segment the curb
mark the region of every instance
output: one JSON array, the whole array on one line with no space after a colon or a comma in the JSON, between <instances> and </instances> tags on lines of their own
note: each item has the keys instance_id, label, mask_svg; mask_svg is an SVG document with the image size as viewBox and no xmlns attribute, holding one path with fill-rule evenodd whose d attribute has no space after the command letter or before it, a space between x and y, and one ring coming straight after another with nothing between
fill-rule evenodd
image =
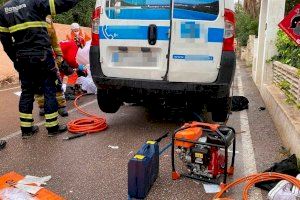
<instances>
[{"instance_id":1,"label":"curb","mask_svg":"<svg viewBox=\"0 0 300 200\"><path fill-rule=\"evenodd\" d=\"M284 144L291 152L296 154L299 159L300 156L300 111L295 108L295 106L288 105L285 101L286 97L279 88L274 85L264 85L260 91L260 92L272 118L280 136Z\"/></svg>"}]
</instances>

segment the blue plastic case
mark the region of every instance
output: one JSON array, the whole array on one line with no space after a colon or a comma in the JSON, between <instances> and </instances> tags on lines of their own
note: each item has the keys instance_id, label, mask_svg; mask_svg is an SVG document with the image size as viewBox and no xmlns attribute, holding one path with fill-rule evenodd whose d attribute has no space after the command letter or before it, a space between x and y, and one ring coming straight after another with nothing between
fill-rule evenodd
<instances>
[{"instance_id":1,"label":"blue plastic case","mask_svg":"<svg viewBox=\"0 0 300 200\"><path fill-rule=\"evenodd\" d=\"M138 151L136 155L129 161L128 166L128 194L131 198L142 199L146 198L147 195L158 176L159 170L159 147L157 142L153 141L149 141L141 147Z\"/></svg>"}]
</instances>

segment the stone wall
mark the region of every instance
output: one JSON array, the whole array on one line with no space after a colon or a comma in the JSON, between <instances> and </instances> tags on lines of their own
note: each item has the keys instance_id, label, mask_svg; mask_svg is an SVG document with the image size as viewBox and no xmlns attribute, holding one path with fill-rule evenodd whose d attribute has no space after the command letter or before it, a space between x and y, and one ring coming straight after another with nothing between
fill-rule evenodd
<instances>
[{"instance_id":1,"label":"stone wall","mask_svg":"<svg viewBox=\"0 0 300 200\"><path fill-rule=\"evenodd\" d=\"M256 50L256 46L257 40L255 36L254 35L250 35L248 41L248 42L246 47L241 47L240 52L240 59L244 61L245 61L246 65L249 66L253 66L253 62L254 58L253 58L255 54Z\"/></svg>"}]
</instances>

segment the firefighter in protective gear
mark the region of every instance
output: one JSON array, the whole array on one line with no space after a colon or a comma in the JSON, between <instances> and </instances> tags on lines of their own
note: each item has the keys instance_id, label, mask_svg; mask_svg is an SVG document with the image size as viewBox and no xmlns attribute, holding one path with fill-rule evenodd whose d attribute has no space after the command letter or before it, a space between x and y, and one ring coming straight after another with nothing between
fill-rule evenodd
<instances>
[{"instance_id":1,"label":"firefighter in protective gear","mask_svg":"<svg viewBox=\"0 0 300 200\"><path fill-rule=\"evenodd\" d=\"M66 125L59 125L58 118L58 107L56 97L56 85L58 84L57 71L47 30L46 16L51 14L53 16L57 13L61 13L67 11L76 5L79 0L8 0L0 9L0 40L7 54L14 63L14 67L19 73L22 91L19 104L19 108L21 124L22 138L29 138L38 131L38 127L33 125L33 116L32 114L34 98L34 94L43 92L45 99L45 116L46 120L45 125L48 131L48 136L53 136L67 130Z\"/></svg>"},{"instance_id":2,"label":"firefighter in protective gear","mask_svg":"<svg viewBox=\"0 0 300 200\"><path fill-rule=\"evenodd\" d=\"M57 37L53 22L51 15L48 15L46 18L47 26L48 24L47 29L50 39L50 40L54 55L56 64L57 67L60 68L63 60L62 57L62 52L60 46L59 46ZM58 104L58 112L60 116L64 117L68 116L68 113L66 109L66 101L62 87L62 83L60 75L58 73L58 83L56 89L57 87L56 97ZM37 101L38 105L40 109L40 113L39 111L40 116L44 116L44 96L42 95L36 95L35 98Z\"/></svg>"}]
</instances>

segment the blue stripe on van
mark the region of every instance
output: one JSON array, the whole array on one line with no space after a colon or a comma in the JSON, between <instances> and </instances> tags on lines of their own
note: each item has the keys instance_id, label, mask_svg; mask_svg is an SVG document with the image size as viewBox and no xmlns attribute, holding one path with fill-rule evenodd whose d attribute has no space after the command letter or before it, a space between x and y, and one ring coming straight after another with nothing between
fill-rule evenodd
<instances>
[{"instance_id":1,"label":"blue stripe on van","mask_svg":"<svg viewBox=\"0 0 300 200\"><path fill-rule=\"evenodd\" d=\"M170 12L169 8L128 8L130 9L123 8L119 9L111 8L106 8L106 15L111 19L117 19L138 20L169 20L170 18ZM174 18L178 19L199 20L215 21L218 16L218 15L202 12L190 10L185 9L175 8L173 13Z\"/></svg>"},{"instance_id":2,"label":"blue stripe on van","mask_svg":"<svg viewBox=\"0 0 300 200\"><path fill-rule=\"evenodd\" d=\"M128 26L118 25L114 25L112 26L100 26L99 29L100 38L103 39L114 39L118 40L122 39L133 40L148 40L148 26ZM224 42L223 41L224 29L218 28L208 28L208 37L207 42L220 43ZM169 28L168 26L158 26L157 28L158 33L158 37L157 40L161 40L165 41L169 40L168 36ZM196 34L195 37L200 37L200 35Z\"/></svg>"},{"instance_id":3,"label":"blue stripe on van","mask_svg":"<svg viewBox=\"0 0 300 200\"><path fill-rule=\"evenodd\" d=\"M190 61L213 61L214 59L214 57L213 56L205 55L184 55L174 54L173 57L173 59L176 59Z\"/></svg>"},{"instance_id":4,"label":"blue stripe on van","mask_svg":"<svg viewBox=\"0 0 300 200\"><path fill-rule=\"evenodd\" d=\"M144 40L148 40L148 26L100 26L99 34L101 39L119 39ZM158 36L157 40L169 40L168 35L169 27L167 26L158 26L157 29L158 33L157 37Z\"/></svg>"},{"instance_id":5,"label":"blue stripe on van","mask_svg":"<svg viewBox=\"0 0 300 200\"><path fill-rule=\"evenodd\" d=\"M223 42L224 33L224 29L220 28L208 28L208 42L212 42L217 43Z\"/></svg>"}]
</instances>

